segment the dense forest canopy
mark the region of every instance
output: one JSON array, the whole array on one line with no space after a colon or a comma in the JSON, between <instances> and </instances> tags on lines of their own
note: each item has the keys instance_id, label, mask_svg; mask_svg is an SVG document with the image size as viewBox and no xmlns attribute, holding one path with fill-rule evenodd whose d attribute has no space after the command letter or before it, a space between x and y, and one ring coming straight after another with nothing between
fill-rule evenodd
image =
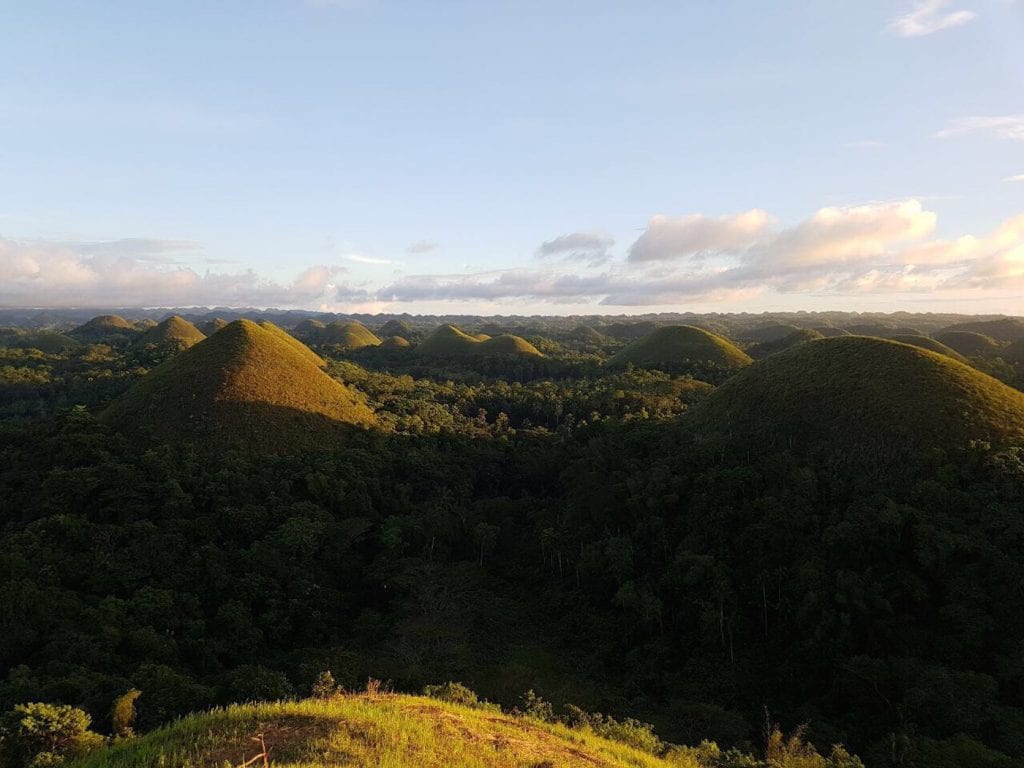
<instances>
[{"instance_id":1,"label":"dense forest canopy","mask_svg":"<svg viewBox=\"0 0 1024 768\"><path fill-rule=\"evenodd\" d=\"M766 713L789 729L807 723L807 738L823 750L843 742L872 766L1024 766L1024 361L1024 324L1013 318L823 313L566 318L345 316L216 310L0 312L0 709L41 701L78 706L109 731L113 700L136 688L140 731L211 705L305 694L324 669L349 688L374 677L408 692L442 680L459 680L492 701L512 706L529 689L553 703L647 720L663 740L695 746L703 739L756 751ZM645 353L666 338L671 356Z\"/></svg>"}]
</instances>

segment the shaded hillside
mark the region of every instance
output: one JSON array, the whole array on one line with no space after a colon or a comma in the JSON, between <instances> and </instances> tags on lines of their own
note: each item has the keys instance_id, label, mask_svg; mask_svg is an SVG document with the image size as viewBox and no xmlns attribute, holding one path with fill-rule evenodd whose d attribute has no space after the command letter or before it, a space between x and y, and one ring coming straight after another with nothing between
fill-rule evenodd
<instances>
[{"instance_id":1,"label":"shaded hillside","mask_svg":"<svg viewBox=\"0 0 1024 768\"><path fill-rule=\"evenodd\" d=\"M823 334L811 329L800 329L782 338L757 344L748 349L748 353L754 358L760 358L769 356L809 341L824 338Z\"/></svg>"},{"instance_id":2,"label":"shaded hillside","mask_svg":"<svg viewBox=\"0 0 1024 768\"><path fill-rule=\"evenodd\" d=\"M979 333L967 331L945 331L935 334L934 338L938 341L966 357L982 357L994 355L999 351L1000 345L992 338Z\"/></svg>"},{"instance_id":3,"label":"shaded hillside","mask_svg":"<svg viewBox=\"0 0 1024 768\"><path fill-rule=\"evenodd\" d=\"M321 371L314 354L273 325L239 320L154 369L110 406L103 416L107 422L125 430L149 432L161 440L190 441L217 446L238 442L258 450L277 451L331 446L346 427L371 425L376 420L362 398Z\"/></svg>"},{"instance_id":4,"label":"shaded hillside","mask_svg":"<svg viewBox=\"0 0 1024 768\"><path fill-rule=\"evenodd\" d=\"M345 323L339 322L334 322L325 326L316 337L319 344L330 345L342 350L349 351L371 346L379 346L382 340L362 324L354 322Z\"/></svg>"},{"instance_id":5,"label":"shaded hillside","mask_svg":"<svg viewBox=\"0 0 1024 768\"><path fill-rule=\"evenodd\" d=\"M924 336L906 335L896 335L889 337L890 340L914 346L934 352L945 355L966 364L970 364L967 358L952 348L933 338Z\"/></svg>"},{"instance_id":6,"label":"shaded hillside","mask_svg":"<svg viewBox=\"0 0 1024 768\"><path fill-rule=\"evenodd\" d=\"M124 318L118 315L100 315L92 319L68 332L68 335L77 340L89 343L101 342L114 340L121 341L135 337L139 334L139 330Z\"/></svg>"},{"instance_id":7,"label":"shaded hillside","mask_svg":"<svg viewBox=\"0 0 1024 768\"><path fill-rule=\"evenodd\" d=\"M402 320L397 319L393 319L388 321L378 329L377 334L381 337L397 336L411 341L414 337L414 331L411 325Z\"/></svg>"},{"instance_id":8,"label":"shaded hillside","mask_svg":"<svg viewBox=\"0 0 1024 768\"><path fill-rule=\"evenodd\" d=\"M689 372L698 373L708 370L730 371L750 364L751 357L723 337L692 326L667 326L658 329L649 335L628 345L609 360L608 365L612 367L625 367L628 363L638 367L659 369L671 372Z\"/></svg>"},{"instance_id":9,"label":"shaded hillside","mask_svg":"<svg viewBox=\"0 0 1024 768\"><path fill-rule=\"evenodd\" d=\"M409 340L402 336L394 335L383 339L380 346L385 349L407 349L412 346Z\"/></svg>"},{"instance_id":10,"label":"shaded hillside","mask_svg":"<svg viewBox=\"0 0 1024 768\"><path fill-rule=\"evenodd\" d=\"M756 343L777 342L802 330L799 326L787 323L775 323L756 327L737 334L738 338L745 342Z\"/></svg>"},{"instance_id":11,"label":"shaded hillside","mask_svg":"<svg viewBox=\"0 0 1024 768\"><path fill-rule=\"evenodd\" d=\"M181 351L190 347L207 337L194 325L180 316L174 315L164 320L147 331L134 343L138 346Z\"/></svg>"},{"instance_id":12,"label":"shaded hillside","mask_svg":"<svg viewBox=\"0 0 1024 768\"><path fill-rule=\"evenodd\" d=\"M920 450L964 448L971 440L984 440L1001 445L1024 436L1024 394L949 357L897 342L866 337L844 337L810 342L753 365L722 385L691 413L689 420L704 440L760 453L786 449L840 463L877 464Z\"/></svg>"},{"instance_id":13,"label":"shaded hillside","mask_svg":"<svg viewBox=\"0 0 1024 768\"><path fill-rule=\"evenodd\" d=\"M990 337L998 342L1010 343L1024 338L1024 321L1018 318L1008 317L1000 319L987 321L972 321L954 324L942 329L941 333L960 332L966 332L979 334Z\"/></svg>"},{"instance_id":14,"label":"shaded hillside","mask_svg":"<svg viewBox=\"0 0 1024 768\"><path fill-rule=\"evenodd\" d=\"M201 332L207 336L211 335L227 325L228 325L228 321L222 318L217 317L206 321L200 324L198 327Z\"/></svg>"}]
</instances>

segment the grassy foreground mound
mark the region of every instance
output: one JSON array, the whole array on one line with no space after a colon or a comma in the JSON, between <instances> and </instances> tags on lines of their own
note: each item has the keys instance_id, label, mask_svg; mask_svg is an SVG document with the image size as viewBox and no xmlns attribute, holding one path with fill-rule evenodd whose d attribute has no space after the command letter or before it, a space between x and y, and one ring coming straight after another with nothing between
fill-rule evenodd
<instances>
[{"instance_id":1,"label":"grassy foreground mound","mask_svg":"<svg viewBox=\"0 0 1024 768\"><path fill-rule=\"evenodd\" d=\"M851 336L811 341L752 365L716 389L688 418L701 437L711 442L759 453L788 449L798 453L822 455L835 462L878 464L937 448L950 449L961 447L974 439L1003 444L1024 436L1024 394L952 358L902 343L875 338Z\"/></svg>"},{"instance_id":2,"label":"grassy foreground mound","mask_svg":"<svg viewBox=\"0 0 1024 768\"><path fill-rule=\"evenodd\" d=\"M240 319L160 365L109 406L103 417L108 423L128 431L146 430L162 440L185 440L213 446L239 443L270 451L330 447L344 427L372 425L375 421L374 414L358 395L320 370L323 361L298 341L269 323L258 324Z\"/></svg>"},{"instance_id":3,"label":"grassy foreground mound","mask_svg":"<svg viewBox=\"0 0 1024 768\"><path fill-rule=\"evenodd\" d=\"M396 768L596 768L660 768L672 765L697 768L698 763L664 759L578 729L505 714L490 709L472 708L423 697L399 695L347 695L324 700L237 705L187 717L146 735L98 751L68 764L68 768L157 768L161 767L220 768L240 765L263 751L254 734L261 733L270 753L270 764L278 768L338 768L345 766Z\"/></svg>"},{"instance_id":4,"label":"grassy foreground mound","mask_svg":"<svg viewBox=\"0 0 1024 768\"><path fill-rule=\"evenodd\" d=\"M682 325L659 328L647 336L630 344L610 359L608 364L613 367L623 367L630 363L638 367L662 369L671 372L707 367L729 370L749 365L752 361L751 357L724 338L700 328Z\"/></svg>"}]
</instances>

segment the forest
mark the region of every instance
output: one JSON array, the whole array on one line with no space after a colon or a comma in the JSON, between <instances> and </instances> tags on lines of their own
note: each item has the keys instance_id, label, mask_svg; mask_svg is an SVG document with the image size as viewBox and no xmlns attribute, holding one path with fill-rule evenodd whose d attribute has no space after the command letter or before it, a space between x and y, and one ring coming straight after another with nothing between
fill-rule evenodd
<instances>
[{"instance_id":1,"label":"forest","mask_svg":"<svg viewBox=\"0 0 1024 768\"><path fill-rule=\"evenodd\" d=\"M648 725L665 746L721 745L701 766L762 765L725 761L726 749L764 756L764 723L799 733L823 755L841 743L869 766L1024 766L1024 322L1016 318L822 313L565 318L328 316L296 313L119 310L99 317L60 312L0 315L0 706L2 712L34 701L79 708L102 733L116 731L114 700L138 690L133 730L141 733L215 705L305 698L326 670L346 690L361 690L369 677L403 693L452 680L501 707L521 706L527 690L558 713L595 712Z\"/></svg>"}]
</instances>

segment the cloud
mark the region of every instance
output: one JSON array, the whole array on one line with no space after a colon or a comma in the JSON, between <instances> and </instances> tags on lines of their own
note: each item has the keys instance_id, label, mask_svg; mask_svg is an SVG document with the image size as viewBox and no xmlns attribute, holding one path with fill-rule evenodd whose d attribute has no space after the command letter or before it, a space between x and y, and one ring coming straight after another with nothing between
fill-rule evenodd
<instances>
[{"instance_id":1,"label":"cloud","mask_svg":"<svg viewBox=\"0 0 1024 768\"><path fill-rule=\"evenodd\" d=\"M433 251L439 248L439 243L429 239L421 239L410 244L406 249L406 253L410 255L414 255L426 253Z\"/></svg>"},{"instance_id":2,"label":"cloud","mask_svg":"<svg viewBox=\"0 0 1024 768\"><path fill-rule=\"evenodd\" d=\"M389 265L394 263L392 260L367 256L359 254L349 254L342 257L347 260L358 263L376 265Z\"/></svg>"},{"instance_id":3,"label":"cloud","mask_svg":"<svg viewBox=\"0 0 1024 768\"><path fill-rule=\"evenodd\" d=\"M188 266L170 264L157 256L199 249L195 244L181 241L133 240L80 243L0 238L0 306L182 306L203 305L302 306L337 291L336 278L345 272L341 267L326 265L312 266L303 271L294 282L285 284L263 278L250 269L233 273L199 272Z\"/></svg>"},{"instance_id":4,"label":"cloud","mask_svg":"<svg viewBox=\"0 0 1024 768\"><path fill-rule=\"evenodd\" d=\"M974 134L989 134L999 138L1018 141L1024 141L1024 115L1007 115L1003 116L975 116L958 119L953 121L946 127L936 133L936 137L945 138Z\"/></svg>"},{"instance_id":5,"label":"cloud","mask_svg":"<svg viewBox=\"0 0 1024 768\"><path fill-rule=\"evenodd\" d=\"M567 260L586 262L593 266L597 266L610 260L611 256L609 252L614 243L614 238L602 233L592 232L575 232L559 236L544 242L537 248L537 255L542 258L557 257Z\"/></svg>"},{"instance_id":6,"label":"cloud","mask_svg":"<svg viewBox=\"0 0 1024 768\"><path fill-rule=\"evenodd\" d=\"M1004 182L1024 182L1024 174L1015 174L1017 175L1012 175L1003 179Z\"/></svg>"},{"instance_id":7,"label":"cloud","mask_svg":"<svg viewBox=\"0 0 1024 768\"><path fill-rule=\"evenodd\" d=\"M943 30L961 26L970 22L976 17L975 13L965 10L946 10L952 4L952 0L912 0L907 11L890 19L886 27L886 31L899 37L910 38L926 36Z\"/></svg>"},{"instance_id":8,"label":"cloud","mask_svg":"<svg viewBox=\"0 0 1024 768\"><path fill-rule=\"evenodd\" d=\"M764 210L753 209L741 214L713 218L700 214L690 214L673 218L660 214L651 218L644 233L631 246L628 253L629 260L635 262L648 262L692 257L747 248L756 242L769 223L769 216Z\"/></svg>"}]
</instances>

